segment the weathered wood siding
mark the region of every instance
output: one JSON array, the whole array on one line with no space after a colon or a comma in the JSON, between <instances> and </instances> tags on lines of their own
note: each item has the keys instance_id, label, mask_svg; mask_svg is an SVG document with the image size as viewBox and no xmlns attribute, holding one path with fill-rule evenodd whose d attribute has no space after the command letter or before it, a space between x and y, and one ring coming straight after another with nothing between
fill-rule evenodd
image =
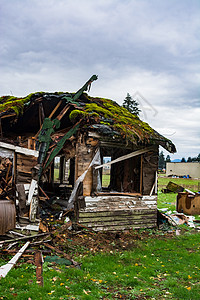
<instances>
[{"instance_id":1,"label":"weathered wood siding","mask_svg":"<svg viewBox=\"0 0 200 300\"><path fill-rule=\"evenodd\" d=\"M33 156L29 155L26 155L17 153L17 157L16 174L16 183L31 183L32 177L32 169L37 163L37 158Z\"/></svg>"},{"instance_id":2,"label":"weathered wood siding","mask_svg":"<svg viewBox=\"0 0 200 300\"><path fill-rule=\"evenodd\" d=\"M85 172L89 166L90 163L94 155L92 147L88 147L85 142L83 137L81 141L81 138L77 144L76 151L76 156L75 169L76 167L75 174L75 180ZM84 196L88 196L91 194L93 181L93 177L92 172L93 174L92 168L90 168L87 173L83 182L83 194Z\"/></svg>"},{"instance_id":3,"label":"weathered wood siding","mask_svg":"<svg viewBox=\"0 0 200 300\"><path fill-rule=\"evenodd\" d=\"M79 211L79 223L83 225L91 228L95 230L108 230L113 231L133 228L137 229L140 228L152 228L156 227L157 221L157 196L131 196L133 197L125 196L100 196L96 197L85 197L86 208Z\"/></svg>"}]
</instances>

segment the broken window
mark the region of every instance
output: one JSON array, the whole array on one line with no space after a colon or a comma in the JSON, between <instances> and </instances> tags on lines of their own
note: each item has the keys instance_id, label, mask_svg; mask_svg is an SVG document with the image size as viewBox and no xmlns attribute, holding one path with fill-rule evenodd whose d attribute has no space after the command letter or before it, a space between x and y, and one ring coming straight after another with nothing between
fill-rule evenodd
<instances>
[{"instance_id":1,"label":"broken window","mask_svg":"<svg viewBox=\"0 0 200 300\"><path fill-rule=\"evenodd\" d=\"M60 163L60 157L55 157L54 162L54 182L59 182L59 177Z\"/></svg>"},{"instance_id":2,"label":"broken window","mask_svg":"<svg viewBox=\"0 0 200 300\"><path fill-rule=\"evenodd\" d=\"M102 171L102 188L108 188L110 186L111 172L111 165L107 165L109 166L103 166ZM107 163L111 161L111 156L107 156L103 157L103 164Z\"/></svg>"},{"instance_id":3,"label":"broken window","mask_svg":"<svg viewBox=\"0 0 200 300\"><path fill-rule=\"evenodd\" d=\"M103 166L100 171L101 175L102 191L124 192L127 193L138 193L142 192L142 187L141 164L142 166L141 159L141 155L133 157L111 164L113 165ZM101 150L102 163L106 163L128 154L132 152L132 150L123 149L123 148L106 147L102 147Z\"/></svg>"}]
</instances>

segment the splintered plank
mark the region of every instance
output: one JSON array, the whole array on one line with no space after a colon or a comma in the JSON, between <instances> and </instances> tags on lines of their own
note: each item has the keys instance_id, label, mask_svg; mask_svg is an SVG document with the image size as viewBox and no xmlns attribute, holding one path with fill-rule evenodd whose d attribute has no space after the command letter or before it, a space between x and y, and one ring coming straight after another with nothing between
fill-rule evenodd
<instances>
[{"instance_id":1,"label":"splintered plank","mask_svg":"<svg viewBox=\"0 0 200 300\"><path fill-rule=\"evenodd\" d=\"M101 226L108 225L128 225L137 224L141 224L145 225L152 222L155 222L155 216L152 216L148 218L147 217L143 218L132 219L126 218L128 219L120 219L118 220L114 218L115 219L107 219L103 220L96 218L96 220L90 219L91 220L80 222L79 220L79 223L89 226L97 226L103 225Z\"/></svg>"},{"instance_id":2,"label":"splintered plank","mask_svg":"<svg viewBox=\"0 0 200 300\"><path fill-rule=\"evenodd\" d=\"M155 213L157 213L157 210L153 209L137 209L133 210L129 210L123 211L125 210L107 211L89 212L84 212L80 211L79 213L79 217L81 218L88 217L96 217L98 215L100 217L118 216L122 215L123 216L127 216L125 217L132 215L145 215Z\"/></svg>"},{"instance_id":3,"label":"splintered plank","mask_svg":"<svg viewBox=\"0 0 200 300\"><path fill-rule=\"evenodd\" d=\"M149 228L155 228L157 224L155 221L151 223L149 223L144 225L143 223L139 224L127 225L129 224L124 225L120 224L116 225L108 225L108 226L104 224L99 225L95 226L94 225L86 227L91 228L95 231L116 231L132 229Z\"/></svg>"},{"instance_id":4,"label":"splintered plank","mask_svg":"<svg viewBox=\"0 0 200 300\"><path fill-rule=\"evenodd\" d=\"M43 286L43 278L42 274L43 270L43 259L41 251L36 251L34 255L34 260L36 267L36 276L38 285Z\"/></svg>"},{"instance_id":5,"label":"splintered plank","mask_svg":"<svg viewBox=\"0 0 200 300\"><path fill-rule=\"evenodd\" d=\"M153 214L145 215L126 216L112 216L106 217L98 216L91 218L89 215L88 218L79 218L79 223L85 223L102 222L117 221L124 222L137 221L144 220L155 219L156 215L156 213Z\"/></svg>"}]
</instances>

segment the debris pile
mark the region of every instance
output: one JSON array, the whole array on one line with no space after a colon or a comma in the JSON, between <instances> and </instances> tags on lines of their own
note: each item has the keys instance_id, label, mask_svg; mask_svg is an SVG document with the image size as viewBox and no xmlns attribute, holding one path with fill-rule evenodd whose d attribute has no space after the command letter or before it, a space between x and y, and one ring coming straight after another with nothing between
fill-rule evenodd
<instances>
[{"instance_id":1,"label":"debris pile","mask_svg":"<svg viewBox=\"0 0 200 300\"><path fill-rule=\"evenodd\" d=\"M0 199L11 199L13 193L12 180L12 162L10 158L2 157L0 157Z\"/></svg>"}]
</instances>

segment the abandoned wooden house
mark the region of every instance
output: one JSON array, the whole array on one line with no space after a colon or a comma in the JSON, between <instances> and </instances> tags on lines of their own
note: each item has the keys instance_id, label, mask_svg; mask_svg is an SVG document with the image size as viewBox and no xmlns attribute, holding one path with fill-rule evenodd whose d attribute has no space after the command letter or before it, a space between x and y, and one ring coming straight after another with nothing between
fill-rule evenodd
<instances>
[{"instance_id":1,"label":"abandoned wooden house","mask_svg":"<svg viewBox=\"0 0 200 300\"><path fill-rule=\"evenodd\" d=\"M158 150L160 144L171 153L176 151L174 144L154 130L146 123L112 100L92 97L85 92L98 77L94 75L77 93L60 92L52 93L41 92L31 94L24 98L5 96L0 98L0 173L0 207L4 207L6 217L11 209L6 210L5 203L12 200L17 207L17 216L27 217L33 222L40 212L40 215L44 214L45 208L61 207L64 215L71 210L74 215L74 221L97 230L118 230L132 228L152 228L156 226L157 218L157 184ZM13 225L11 221L5 229L9 230Z\"/></svg>"}]
</instances>

